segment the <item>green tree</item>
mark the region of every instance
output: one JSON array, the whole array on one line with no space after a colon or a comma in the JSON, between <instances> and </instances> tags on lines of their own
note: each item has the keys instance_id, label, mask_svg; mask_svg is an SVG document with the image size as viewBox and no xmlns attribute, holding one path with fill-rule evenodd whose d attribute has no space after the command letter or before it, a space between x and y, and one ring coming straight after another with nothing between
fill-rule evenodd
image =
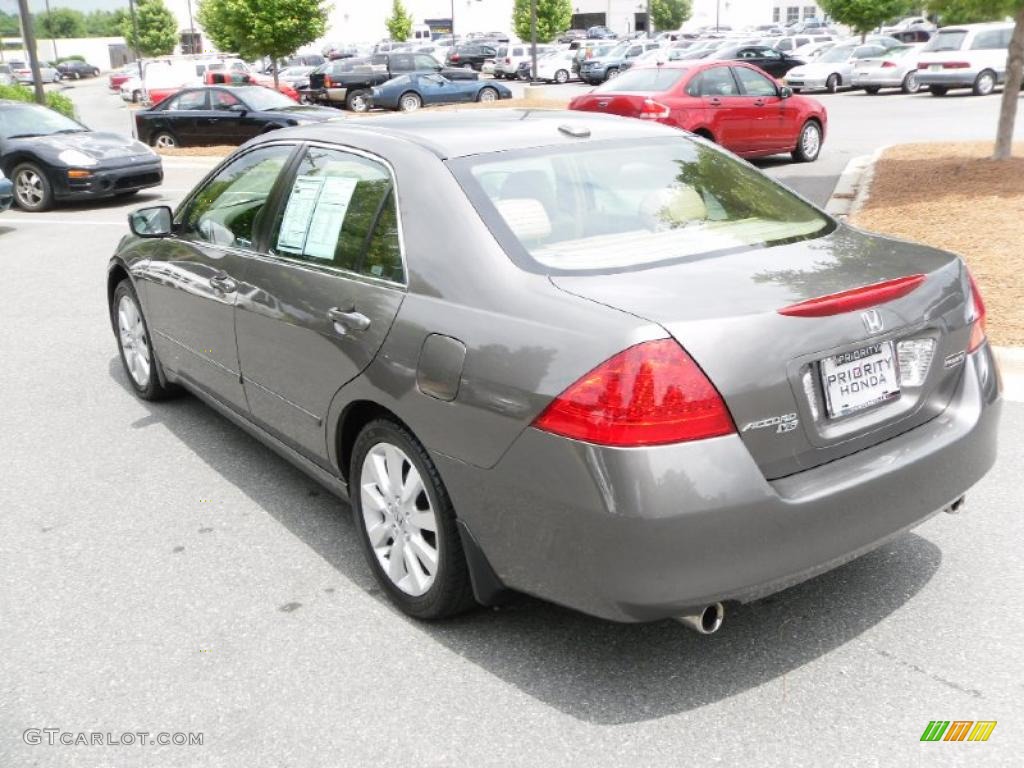
<instances>
[{"instance_id":1,"label":"green tree","mask_svg":"<svg viewBox=\"0 0 1024 768\"><path fill-rule=\"evenodd\" d=\"M18 14L14 13L10 14L0 11L0 37L20 37L20 26Z\"/></svg>"},{"instance_id":2,"label":"green tree","mask_svg":"<svg viewBox=\"0 0 1024 768\"><path fill-rule=\"evenodd\" d=\"M405 41L411 37L413 24L413 18L407 11L402 0L393 0L391 16L386 20L386 24L391 40L400 42Z\"/></svg>"},{"instance_id":3,"label":"green tree","mask_svg":"<svg viewBox=\"0 0 1024 768\"><path fill-rule=\"evenodd\" d=\"M162 0L135 0L139 36L136 42L131 16L126 14L121 24L121 33L131 48L137 48L143 56L167 55L172 53L178 40L177 20Z\"/></svg>"},{"instance_id":4,"label":"green tree","mask_svg":"<svg viewBox=\"0 0 1024 768\"><path fill-rule=\"evenodd\" d=\"M668 31L679 29L685 21L689 19L692 13L692 7L691 0L650 0L650 11L653 29Z\"/></svg>"},{"instance_id":5,"label":"green tree","mask_svg":"<svg viewBox=\"0 0 1024 768\"><path fill-rule=\"evenodd\" d=\"M571 22L573 9L571 0L536 0L537 12L537 42L547 43L554 39L557 35L568 29ZM531 41L531 0L515 0L513 11L513 25L516 35L524 41Z\"/></svg>"},{"instance_id":6,"label":"green tree","mask_svg":"<svg viewBox=\"0 0 1024 768\"><path fill-rule=\"evenodd\" d=\"M877 27L890 20L895 19L909 12L912 0L820 0L819 4L826 13L835 20L850 27L863 37Z\"/></svg>"},{"instance_id":7,"label":"green tree","mask_svg":"<svg viewBox=\"0 0 1024 768\"><path fill-rule=\"evenodd\" d=\"M120 8L113 11L95 10L84 16L85 35L91 37L112 37L121 35L123 23L128 12Z\"/></svg>"},{"instance_id":8,"label":"green tree","mask_svg":"<svg viewBox=\"0 0 1024 768\"><path fill-rule=\"evenodd\" d=\"M998 20L1007 17L1013 17L1015 23L1008 49L1005 80L996 134L996 139L993 157L997 160L1009 159L1012 154L1012 144L1019 93L1024 83L1024 0L929 0L928 11L938 14L943 23L961 23L973 21Z\"/></svg>"},{"instance_id":9,"label":"green tree","mask_svg":"<svg viewBox=\"0 0 1024 768\"><path fill-rule=\"evenodd\" d=\"M38 38L46 39L59 38L77 38L85 36L85 21L84 14L77 10L66 8L55 8L49 12L45 12L35 15L35 29Z\"/></svg>"},{"instance_id":10,"label":"green tree","mask_svg":"<svg viewBox=\"0 0 1024 768\"><path fill-rule=\"evenodd\" d=\"M322 0L201 0L197 18L209 37L220 50L235 52L245 59L271 58L274 63L274 82L278 83L277 60L293 53L299 48L322 37L325 33L329 8Z\"/></svg>"}]
</instances>

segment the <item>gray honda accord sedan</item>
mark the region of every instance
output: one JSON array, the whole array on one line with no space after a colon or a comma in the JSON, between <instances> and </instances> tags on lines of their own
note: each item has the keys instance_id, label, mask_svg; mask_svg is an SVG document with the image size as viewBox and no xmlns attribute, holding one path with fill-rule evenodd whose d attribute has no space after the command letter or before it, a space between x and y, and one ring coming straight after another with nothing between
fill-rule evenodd
<instances>
[{"instance_id":1,"label":"gray honda accord sedan","mask_svg":"<svg viewBox=\"0 0 1024 768\"><path fill-rule=\"evenodd\" d=\"M736 158L699 138L642 121L582 113L491 110L382 117L284 129L249 142L222 163L176 208L139 209L108 268L110 317L129 382L139 396L152 401L186 388L350 502L370 568L399 608L421 619L448 616L516 589L617 622L677 617L708 633L722 624L722 603L751 601L849 561L944 509L954 509L994 462L1001 383L985 333L983 298L960 257L930 248L862 233L840 223Z\"/></svg>"}]
</instances>

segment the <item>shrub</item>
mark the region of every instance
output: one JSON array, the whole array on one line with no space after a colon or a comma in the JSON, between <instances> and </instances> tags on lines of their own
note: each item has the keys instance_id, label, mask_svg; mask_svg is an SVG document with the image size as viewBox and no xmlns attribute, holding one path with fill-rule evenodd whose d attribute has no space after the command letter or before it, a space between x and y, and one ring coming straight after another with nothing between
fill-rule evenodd
<instances>
[{"instance_id":1,"label":"shrub","mask_svg":"<svg viewBox=\"0 0 1024 768\"><path fill-rule=\"evenodd\" d=\"M50 91L46 93L46 101L48 107L70 118L75 118L74 103L66 96L57 92ZM0 100L6 99L30 103L34 102L34 95L31 89L18 85L0 86Z\"/></svg>"},{"instance_id":2,"label":"shrub","mask_svg":"<svg viewBox=\"0 0 1024 768\"><path fill-rule=\"evenodd\" d=\"M60 57L56 60L56 63L62 63L70 61L78 61L85 62L85 58L83 56L75 54L76 55L72 55Z\"/></svg>"}]
</instances>

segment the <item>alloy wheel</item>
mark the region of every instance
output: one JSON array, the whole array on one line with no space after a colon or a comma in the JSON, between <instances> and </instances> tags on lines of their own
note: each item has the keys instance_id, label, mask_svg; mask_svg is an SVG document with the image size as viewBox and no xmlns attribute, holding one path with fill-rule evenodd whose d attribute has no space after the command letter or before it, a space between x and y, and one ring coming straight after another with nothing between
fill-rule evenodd
<instances>
[{"instance_id":1,"label":"alloy wheel","mask_svg":"<svg viewBox=\"0 0 1024 768\"><path fill-rule=\"evenodd\" d=\"M496 99L496 94L494 90L489 88L485 88L480 91L479 100L482 102L494 102Z\"/></svg>"},{"instance_id":2,"label":"alloy wheel","mask_svg":"<svg viewBox=\"0 0 1024 768\"><path fill-rule=\"evenodd\" d=\"M22 170L17 174L14 182L15 192L19 203L26 208L35 208L41 205L45 197L44 183L40 175L34 170L27 168Z\"/></svg>"},{"instance_id":3,"label":"alloy wheel","mask_svg":"<svg viewBox=\"0 0 1024 768\"><path fill-rule=\"evenodd\" d=\"M402 111L410 112L416 110L421 106L420 99L412 93L407 95L403 96L400 102L400 107Z\"/></svg>"},{"instance_id":4,"label":"alloy wheel","mask_svg":"<svg viewBox=\"0 0 1024 768\"><path fill-rule=\"evenodd\" d=\"M360 473L360 500L364 527L371 547L381 568L393 586L414 598L425 594L432 586L437 575L439 558L438 543L438 519L419 472L404 451L393 443L381 442L373 446L365 455Z\"/></svg>"},{"instance_id":5,"label":"alloy wheel","mask_svg":"<svg viewBox=\"0 0 1024 768\"><path fill-rule=\"evenodd\" d=\"M815 123L810 122L805 125L800 138L802 151L805 157L810 158L816 157L819 151L821 140L820 131Z\"/></svg>"},{"instance_id":6,"label":"alloy wheel","mask_svg":"<svg viewBox=\"0 0 1024 768\"><path fill-rule=\"evenodd\" d=\"M904 85L905 92L912 94L918 92L920 88L916 73L915 71L911 71L906 77Z\"/></svg>"},{"instance_id":7,"label":"alloy wheel","mask_svg":"<svg viewBox=\"0 0 1024 768\"><path fill-rule=\"evenodd\" d=\"M173 148L177 146L177 142L174 137L167 133L161 133L156 138L154 143L157 148Z\"/></svg>"},{"instance_id":8,"label":"alloy wheel","mask_svg":"<svg viewBox=\"0 0 1024 768\"><path fill-rule=\"evenodd\" d=\"M151 356L148 338L142 318L137 306L130 296L124 294L118 303L117 314L119 337L126 367L135 383L140 389L145 389L149 384L151 373Z\"/></svg>"},{"instance_id":9,"label":"alloy wheel","mask_svg":"<svg viewBox=\"0 0 1024 768\"><path fill-rule=\"evenodd\" d=\"M975 89L979 95L988 95L995 89L995 78L990 72L984 72L977 78Z\"/></svg>"}]
</instances>

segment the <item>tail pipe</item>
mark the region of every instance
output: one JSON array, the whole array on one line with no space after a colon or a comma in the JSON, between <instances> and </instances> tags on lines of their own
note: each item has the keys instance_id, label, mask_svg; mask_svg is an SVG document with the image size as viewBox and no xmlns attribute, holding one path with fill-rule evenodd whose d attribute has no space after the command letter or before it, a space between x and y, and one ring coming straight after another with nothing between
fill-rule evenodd
<instances>
[{"instance_id":1,"label":"tail pipe","mask_svg":"<svg viewBox=\"0 0 1024 768\"><path fill-rule=\"evenodd\" d=\"M701 634L707 635L712 634L719 630L724 620L724 606L719 601L708 605L694 614L679 616L676 620Z\"/></svg>"}]
</instances>

